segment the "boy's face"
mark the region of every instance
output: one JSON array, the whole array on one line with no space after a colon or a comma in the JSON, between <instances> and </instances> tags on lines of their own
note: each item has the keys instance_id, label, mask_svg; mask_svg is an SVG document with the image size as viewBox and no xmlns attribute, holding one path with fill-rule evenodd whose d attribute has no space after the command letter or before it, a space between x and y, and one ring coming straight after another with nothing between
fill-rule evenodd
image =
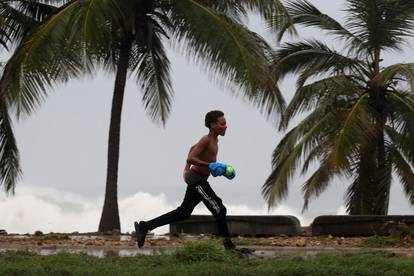
<instances>
[{"instance_id":1,"label":"boy's face","mask_svg":"<svg viewBox=\"0 0 414 276\"><path fill-rule=\"evenodd\" d=\"M222 136L224 136L227 128L226 121L226 120L223 115L222 117L217 118L217 121L211 124L211 128L218 134Z\"/></svg>"}]
</instances>

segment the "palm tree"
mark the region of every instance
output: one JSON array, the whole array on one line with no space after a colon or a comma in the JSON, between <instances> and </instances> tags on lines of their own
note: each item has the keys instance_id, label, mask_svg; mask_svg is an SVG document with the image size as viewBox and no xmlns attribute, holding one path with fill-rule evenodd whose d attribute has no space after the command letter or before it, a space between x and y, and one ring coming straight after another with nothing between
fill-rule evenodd
<instances>
[{"instance_id":1,"label":"palm tree","mask_svg":"<svg viewBox=\"0 0 414 276\"><path fill-rule=\"evenodd\" d=\"M288 132L280 142L273 153L272 165L273 169L262 188L262 192L270 207L287 196L289 185L297 169L302 164L301 174L305 174L315 161L319 165L303 185L304 203L303 210L307 209L310 198L319 196L337 176L352 180L346 192L345 200L348 214L386 215L388 211L390 188L394 172L399 179L409 200L410 204L414 205L414 175L413 170L414 160L414 63L394 64L386 67L382 66L383 52L399 51L414 31L414 2L402 0L346 0L347 19L344 26L320 11L308 2L302 0L288 3L287 8L293 24L309 27L315 27L344 42L345 48L340 51L336 51L323 42L315 39L283 44L276 54L278 61L276 65L280 79L290 73L298 74L297 89L283 116L280 128L285 130L294 116L302 112L308 112L305 118Z\"/></svg>"},{"instance_id":2,"label":"palm tree","mask_svg":"<svg viewBox=\"0 0 414 276\"><path fill-rule=\"evenodd\" d=\"M7 51L12 44L18 44L21 39L25 36L31 28L45 18L55 7L46 3L48 1L12 0L3 0L0 4L0 51ZM21 176L21 171L19 159L19 153L12 127L12 121L10 117L8 103L2 99L0 102L0 186L4 187L6 193L14 193L16 184ZM4 68L1 62L0 69Z\"/></svg>"},{"instance_id":3,"label":"palm tree","mask_svg":"<svg viewBox=\"0 0 414 276\"><path fill-rule=\"evenodd\" d=\"M7 66L3 79L7 84L2 87L2 91L18 113L28 114L42 102L49 88L59 81L64 82L85 73L93 72L96 66L101 66L116 73L108 144L108 162L105 201L98 231L108 231L120 228L117 198L117 182L121 115L124 91L128 74L133 74L142 92L142 100L148 114L155 122L164 124L170 112L173 96L170 76L169 61L164 49L167 42L204 67L217 79L222 80L236 92L249 99L261 109L266 116L271 117L284 109L284 101L274 79L270 75L271 48L256 34L250 31L241 22L249 10L258 13L269 22L270 27L277 28L285 19L286 14L283 7L278 0L232 1L190 0L176 1L166 0L138 1L92 0L72 0L59 8L24 41L14 54ZM276 25L272 23L276 16L280 19Z\"/></svg>"}]
</instances>

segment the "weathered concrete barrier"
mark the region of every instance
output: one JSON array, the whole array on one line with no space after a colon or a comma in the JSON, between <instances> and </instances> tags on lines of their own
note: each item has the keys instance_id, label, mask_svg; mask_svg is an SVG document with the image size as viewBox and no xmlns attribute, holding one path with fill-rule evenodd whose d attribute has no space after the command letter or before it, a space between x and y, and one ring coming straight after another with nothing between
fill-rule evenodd
<instances>
[{"instance_id":1,"label":"weathered concrete barrier","mask_svg":"<svg viewBox=\"0 0 414 276\"><path fill-rule=\"evenodd\" d=\"M311 226L312 230L312 235L317 235L348 236L360 236L383 235L388 235L395 231L399 231L401 232L413 230L414 224L414 216L402 215L378 216L380 215L335 215L331 216L320 216L315 218Z\"/></svg>"},{"instance_id":2,"label":"weathered concrete barrier","mask_svg":"<svg viewBox=\"0 0 414 276\"><path fill-rule=\"evenodd\" d=\"M296 217L292 216L227 216L227 219L230 235L253 236L267 236L286 235L291 236L298 235L300 231L300 222ZM185 220L170 224L170 233L173 234L185 233L192 234L211 234L218 235L218 232L216 222L213 216L205 215L192 215L191 217Z\"/></svg>"}]
</instances>

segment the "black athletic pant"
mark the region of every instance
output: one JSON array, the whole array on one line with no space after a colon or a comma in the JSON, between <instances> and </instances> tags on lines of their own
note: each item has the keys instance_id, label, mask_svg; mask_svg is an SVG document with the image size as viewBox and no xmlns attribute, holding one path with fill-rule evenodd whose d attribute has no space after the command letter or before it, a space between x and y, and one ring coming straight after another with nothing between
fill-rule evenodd
<instances>
[{"instance_id":1,"label":"black athletic pant","mask_svg":"<svg viewBox=\"0 0 414 276\"><path fill-rule=\"evenodd\" d=\"M222 237L229 237L229 233L226 218L226 209L221 200L212 189L207 180L207 177L199 175L191 170L187 175L186 179L187 187L184 199L180 207L174 210L149 221L145 222L146 227L151 230L161 226L185 219L189 217L196 206L202 201L216 219L218 231Z\"/></svg>"}]
</instances>

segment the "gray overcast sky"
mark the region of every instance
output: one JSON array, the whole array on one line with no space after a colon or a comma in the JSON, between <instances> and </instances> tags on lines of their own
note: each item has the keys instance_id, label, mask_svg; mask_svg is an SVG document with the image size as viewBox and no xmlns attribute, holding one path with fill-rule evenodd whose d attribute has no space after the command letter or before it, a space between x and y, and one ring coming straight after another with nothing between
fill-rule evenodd
<instances>
[{"instance_id":1,"label":"gray overcast sky","mask_svg":"<svg viewBox=\"0 0 414 276\"><path fill-rule=\"evenodd\" d=\"M133 219L147 218L176 207L183 197L185 185L182 179L182 171L188 150L207 130L203 125L204 115L209 110L220 109L225 112L228 124L227 135L220 139L219 161L231 164L237 169L237 176L232 182L222 178L211 178L210 183L226 205L234 206L229 211L249 213L266 213L265 203L260 193L262 184L270 172L271 153L283 135L252 106L209 80L202 70L173 51L169 50L175 96L172 113L165 128L153 124L145 114L141 102L141 95L133 79L129 80L126 90L122 122L121 147L118 189L121 205L121 217L127 217L122 226L125 231L131 230ZM26 233L35 229L71 231L63 226L57 226L49 221L60 220L67 216L72 224L89 224L75 229L96 230L104 195L106 168L107 140L114 76L100 73L94 77L71 81L58 87L34 115L15 124L15 131L19 146L24 174L22 182L17 186L15 198L0 195L0 217L7 217L5 224L0 227ZM347 182L335 181L325 193L311 203L308 211L302 215L300 211L303 203L300 187L304 178L296 177L291 186L288 198L276 213L297 214L302 217L302 223L309 223L316 215L343 213L341 208ZM392 187L390 213L413 213L397 182ZM315 0L310 2L343 23L344 0L327 1ZM402 53L389 56L385 63L405 62L411 58L409 48ZM264 31L264 26L253 17L250 22L251 27L273 43L274 37ZM294 91L294 79L288 78L281 86L286 99L290 99ZM43 207L46 214L34 222L29 211ZM300 32L301 36L322 38L322 33L313 31ZM330 40L329 44L340 50L340 46ZM46 220L50 227L45 227L41 220ZM72 214L81 209L78 216ZM148 195L144 199L138 195ZM94 213L87 213L92 208Z\"/></svg>"}]
</instances>

